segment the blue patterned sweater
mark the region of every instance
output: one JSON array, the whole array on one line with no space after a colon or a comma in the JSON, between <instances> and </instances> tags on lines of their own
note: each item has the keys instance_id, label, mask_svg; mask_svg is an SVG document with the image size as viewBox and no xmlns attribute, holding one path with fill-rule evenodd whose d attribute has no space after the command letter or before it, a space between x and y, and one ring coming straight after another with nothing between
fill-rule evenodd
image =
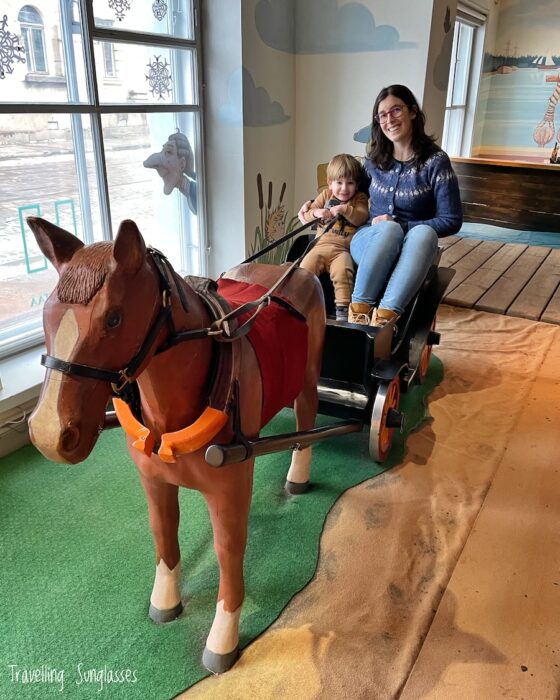
<instances>
[{"instance_id":1,"label":"blue patterned sweater","mask_svg":"<svg viewBox=\"0 0 560 700\"><path fill-rule=\"evenodd\" d=\"M458 183L449 158L445 152L438 149L428 157L427 161L420 167L408 162L393 160L390 170L381 170L369 159L365 158L364 167L371 180L369 189L370 203L370 222L373 217L384 214L389 214L401 225L405 232L419 224L426 224L432 227L441 238L458 232L462 225L463 215Z\"/></svg>"}]
</instances>

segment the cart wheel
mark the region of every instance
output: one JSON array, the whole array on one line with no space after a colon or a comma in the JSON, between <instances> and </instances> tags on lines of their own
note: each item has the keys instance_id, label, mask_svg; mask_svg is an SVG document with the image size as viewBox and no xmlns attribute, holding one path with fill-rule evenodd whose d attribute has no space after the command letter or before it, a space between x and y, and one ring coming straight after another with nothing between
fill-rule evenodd
<instances>
[{"instance_id":1,"label":"cart wheel","mask_svg":"<svg viewBox=\"0 0 560 700\"><path fill-rule=\"evenodd\" d=\"M371 420L369 448L369 452L372 459L378 462L384 462L392 446L393 434L395 428L403 429L404 415L398 410L400 399L400 379L398 375L390 382L384 381L380 382L374 402Z\"/></svg>"},{"instance_id":2,"label":"cart wheel","mask_svg":"<svg viewBox=\"0 0 560 700\"><path fill-rule=\"evenodd\" d=\"M434 318L426 343L422 351L416 375L419 384L423 384L427 376L433 347L431 340L437 337L435 333L436 323L436 318Z\"/></svg>"}]
</instances>

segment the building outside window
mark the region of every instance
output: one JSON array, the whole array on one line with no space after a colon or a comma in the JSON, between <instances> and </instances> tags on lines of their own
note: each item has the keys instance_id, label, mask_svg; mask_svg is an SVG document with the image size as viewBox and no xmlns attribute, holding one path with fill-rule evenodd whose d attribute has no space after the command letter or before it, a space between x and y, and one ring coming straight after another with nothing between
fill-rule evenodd
<instances>
[{"instance_id":1,"label":"building outside window","mask_svg":"<svg viewBox=\"0 0 560 700\"><path fill-rule=\"evenodd\" d=\"M106 42L102 43L103 54L104 76L108 78L116 78L117 76L115 64L114 48L112 43Z\"/></svg>"},{"instance_id":2,"label":"building outside window","mask_svg":"<svg viewBox=\"0 0 560 700\"><path fill-rule=\"evenodd\" d=\"M442 144L445 151L451 156L470 156L474 116L482 61L486 15L481 11L473 7L459 3L457 10L453 41Z\"/></svg>"},{"instance_id":3,"label":"building outside window","mask_svg":"<svg viewBox=\"0 0 560 700\"><path fill-rule=\"evenodd\" d=\"M18 15L18 20L21 27L21 35L24 45L28 72L35 73L48 73L45 48L43 20L40 14L36 8L27 4L20 11Z\"/></svg>"},{"instance_id":4,"label":"building outside window","mask_svg":"<svg viewBox=\"0 0 560 700\"><path fill-rule=\"evenodd\" d=\"M24 219L39 215L68 230L87 243L113 239L123 218L135 220L147 243L163 251L180 274L202 274L206 273L200 84L200 29L196 21L198 0L159 0L147 3L123 3L106 0L36 0L32 6L4 0L4 45L12 48L4 55L0 85L0 316L0 357L42 341L42 306L57 281L57 274L42 255ZM61 43L63 64L57 75L48 75L48 66L56 64L56 45Z\"/></svg>"}]
</instances>

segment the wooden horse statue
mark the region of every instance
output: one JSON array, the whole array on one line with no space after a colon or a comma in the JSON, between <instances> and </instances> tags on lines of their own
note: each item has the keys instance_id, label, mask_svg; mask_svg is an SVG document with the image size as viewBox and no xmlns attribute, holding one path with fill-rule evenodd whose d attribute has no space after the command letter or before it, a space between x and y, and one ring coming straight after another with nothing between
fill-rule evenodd
<instances>
[{"instance_id":1,"label":"wooden horse statue","mask_svg":"<svg viewBox=\"0 0 560 700\"><path fill-rule=\"evenodd\" d=\"M315 420L325 321L322 291L316 278L299 268L283 279L287 266L244 264L232 269L220 281L221 287L233 287L249 298L253 287L263 292L278 287L263 311L274 311L261 333L261 340L280 325L280 316L286 317L288 325L273 341L275 353L281 354L282 339L289 339L281 378L266 378L259 356L258 343L249 335L224 332L227 325L217 318L204 292L178 276L161 253L146 247L138 228L132 221L123 221L115 241L85 245L73 235L42 219L33 217L27 220L40 248L60 274L58 284L44 306L44 321L47 355L42 358L47 370L40 398L29 424L32 442L48 459L65 463L79 463L90 454L104 425L106 404L116 394L115 407L126 433L129 452L136 464L147 499L156 552L156 571L149 612L155 622L167 622L181 614L178 486L199 490L206 500L212 524L220 577L215 617L206 642L202 663L214 674L228 670L237 658L239 617L244 596L243 564L251 496L254 458L220 468L209 467L203 455L209 441L219 444L257 437L265 422L294 399L297 430L312 429ZM311 447L294 450L286 484L288 491L302 493L309 479ZM299 372L295 387L285 372ZM290 382L293 395L278 396ZM136 407L126 390L136 389Z\"/></svg>"}]
</instances>

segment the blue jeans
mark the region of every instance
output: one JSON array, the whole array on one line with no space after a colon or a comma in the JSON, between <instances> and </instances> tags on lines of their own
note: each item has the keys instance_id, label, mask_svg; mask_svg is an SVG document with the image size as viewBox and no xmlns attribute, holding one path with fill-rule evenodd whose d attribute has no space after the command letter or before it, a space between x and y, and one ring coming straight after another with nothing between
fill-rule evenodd
<instances>
[{"instance_id":1,"label":"blue jeans","mask_svg":"<svg viewBox=\"0 0 560 700\"><path fill-rule=\"evenodd\" d=\"M415 226L405 234L398 223L391 221L385 221L360 228L351 241L350 252L358 267L352 298L352 302L364 302L372 305L376 304L385 286L384 293L378 304L380 308L389 309L401 314L420 287L437 253L438 243L437 233L430 226L422 224Z\"/></svg>"}]
</instances>

